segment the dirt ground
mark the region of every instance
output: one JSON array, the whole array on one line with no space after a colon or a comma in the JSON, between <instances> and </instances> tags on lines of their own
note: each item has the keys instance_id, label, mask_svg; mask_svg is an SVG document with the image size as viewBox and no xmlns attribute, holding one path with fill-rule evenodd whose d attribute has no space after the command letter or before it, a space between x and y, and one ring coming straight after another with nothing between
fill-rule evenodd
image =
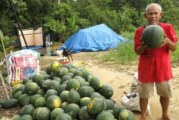
<instances>
[{"instance_id":1,"label":"dirt ground","mask_svg":"<svg viewBox=\"0 0 179 120\"><path fill-rule=\"evenodd\" d=\"M129 93L131 84L134 79L134 75L137 71L137 63L133 65L127 66L111 64L112 63L102 63L95 59L92 53L75 53L77 54L73 54L74 61L73 62L74 65L82 65L90 72L97 77L102 81L102 84L111 84L114 90L114 94L112 98L116 103L117 104L121 104L121 98L124 94L124 92L125 92ZM179 115L178 117L179 111L179 95L178 97L179 89L179 67L174 67L176 68L172 68L174 77L173 82L173 87L174 91L173 92L173 96L171 99L170 106L169 110L171 115L174 120L179 120ZM157 95L156 95L150 99L150 105L151 113L152 114L148 115L149 120L161 120L161 108L159 103L159 99ZM40 64L43 65L41 69L45 68L50 62L49 61L57 60L57 56L52 57L48 56L43 56L45 57L41 57ZM18 107L16 108L10 109L8 110L0 109L0 120L2 116L11 116L17 112L19 108ZM136 120L139 120L140 114L139 112L135 112L135 116ZM2 90L0 87L0 96L2 96ZM97 54L103 54L103 52L99 52L101 53L94 53Z\"/></svg>"}]
</instances>

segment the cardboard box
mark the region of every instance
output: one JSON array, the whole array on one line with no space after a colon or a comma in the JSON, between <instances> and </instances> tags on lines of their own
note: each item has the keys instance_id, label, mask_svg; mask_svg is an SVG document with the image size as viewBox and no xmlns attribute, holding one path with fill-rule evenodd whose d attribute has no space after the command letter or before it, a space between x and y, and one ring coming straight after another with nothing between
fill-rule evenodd
<instances>
[{"instance_id":1,"label":"cardboard box","mask_svg":"<svg viewBox=\"0 0 179 120\"><path fill-rule=\"evenodd\" d=\"M39 28L35 30L33 29L23 29L22 31L24 35L27 45L28 46L42 46L44 44L43 39L43 32L42 27ZM20 40L21 46L21 47L25 47L26 45L22 35L19 29L18 32Z\"/></svg>"}]
</instances>

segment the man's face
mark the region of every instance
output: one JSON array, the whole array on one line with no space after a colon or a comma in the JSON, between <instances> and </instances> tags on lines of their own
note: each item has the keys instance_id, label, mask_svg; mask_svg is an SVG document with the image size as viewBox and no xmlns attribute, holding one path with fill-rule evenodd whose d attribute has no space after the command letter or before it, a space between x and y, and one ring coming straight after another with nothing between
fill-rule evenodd
<instances>
[{"instance_id":1,"label":"man's face","mask_svg":"<svg viewBox=\"0 0 179 120\"><path fill-rule=\"evenodd\" d=\"M144 15L148 22L148 24L158 24L159 21L162 16L162 14L160 10L158 10L160 9L155 6L151 6L148 10Z\"/></svg>"}]
</instances>

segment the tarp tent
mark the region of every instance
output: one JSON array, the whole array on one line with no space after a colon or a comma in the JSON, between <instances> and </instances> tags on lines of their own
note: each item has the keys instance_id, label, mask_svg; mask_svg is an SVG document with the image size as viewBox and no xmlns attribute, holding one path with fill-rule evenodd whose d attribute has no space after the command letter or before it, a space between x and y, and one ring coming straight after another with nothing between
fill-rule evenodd
<instances>
[{"instance_id":1,"label":"tarp tent","mask_svg":"<svg viewBox=\"0 0 179 120\"><path fill-rule=\"evenodd\" d=\"M58 49L61 50L64 45L67 49L68 51L69 49L71 53L83 52L90 51L104 51L117 47L118 44L124 41L126 39L119 35L107 26L105 24L102 24L98 25L83 29L79 30L78 32L74 34L68 39L65 42L61 48Z\"/></svg>"}]
</instances>

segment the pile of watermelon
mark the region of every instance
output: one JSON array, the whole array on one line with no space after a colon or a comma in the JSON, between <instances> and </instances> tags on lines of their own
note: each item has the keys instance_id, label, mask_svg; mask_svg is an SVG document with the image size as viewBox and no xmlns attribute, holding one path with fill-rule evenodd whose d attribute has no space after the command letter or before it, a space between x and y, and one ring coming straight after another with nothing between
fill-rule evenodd
<instances>
[{"instance_id":1,"label":"pile of watermelon","mask_svg":"<svg viewBox=\"0 0 179 120\"><path fill-rule=\"evenodd\" d=\"M89 72L85 69L81 67L74 66L73 64L65 64L63 65L56 61L48 66L45 70L40 72L40 74L31 76L30 78L24 78L22 84L18 84L12 88L12 92L13 98L18 100L18 102L21 108L18 114L13 116L12 120L134 120L134 114L130 111L121 106L116 104L111 98L114 92L112 87L107 84L101 84L101 80Z\"/></svg>"}]
</instances>

